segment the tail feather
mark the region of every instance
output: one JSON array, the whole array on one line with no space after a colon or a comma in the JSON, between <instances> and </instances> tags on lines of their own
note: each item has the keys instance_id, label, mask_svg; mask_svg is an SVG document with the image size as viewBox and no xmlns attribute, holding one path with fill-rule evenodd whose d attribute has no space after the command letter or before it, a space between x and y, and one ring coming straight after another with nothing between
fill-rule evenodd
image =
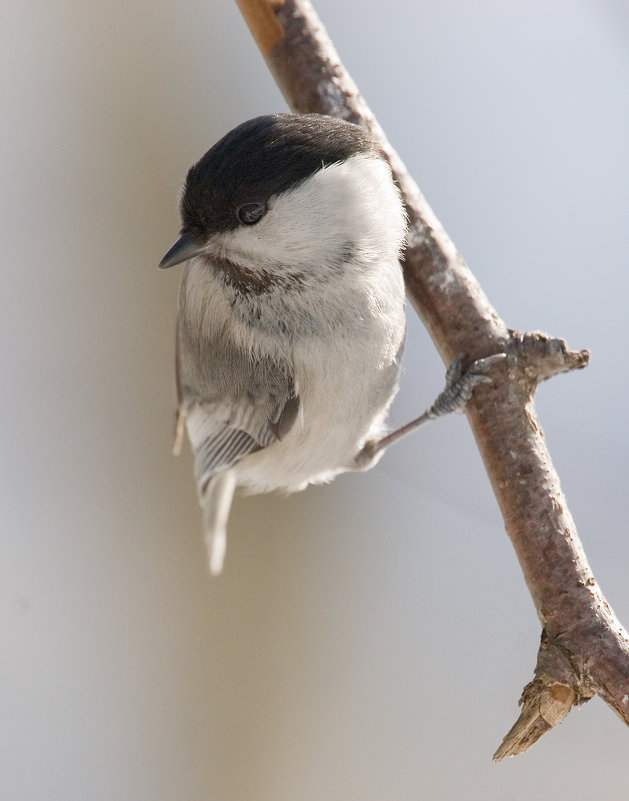
<instances>
[{"instance_id":1,"label":"tail feather","mask_svg":"<svg viewBox=\"0 0 629 801\"><path fill-rule=\"evenodd\" d=\"M226 528L236 483L234 471L229 469L214 475L208 485L201 501L203 512L205 540L208 550L210 573L215 576L222 572L226 547Z\"/></svg>"}]
</instances>

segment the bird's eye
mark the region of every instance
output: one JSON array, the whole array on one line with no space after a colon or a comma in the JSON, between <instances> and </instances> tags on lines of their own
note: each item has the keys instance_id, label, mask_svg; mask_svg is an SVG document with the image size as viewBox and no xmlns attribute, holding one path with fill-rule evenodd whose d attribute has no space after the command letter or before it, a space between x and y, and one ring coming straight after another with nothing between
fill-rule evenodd
<instances>
[{"instance_id":1,"label":"bird's eye","mask_svg":"<svg viewBox=\"0 0 629 801\"><path fill-rule=\"evenodd\" d=\"M266 210L264 205L260 203L247 203L240 207L237 212L237 216L240 222L246 225L252 225L259 221L264 214Z\"/></svg>"}]
</instances>

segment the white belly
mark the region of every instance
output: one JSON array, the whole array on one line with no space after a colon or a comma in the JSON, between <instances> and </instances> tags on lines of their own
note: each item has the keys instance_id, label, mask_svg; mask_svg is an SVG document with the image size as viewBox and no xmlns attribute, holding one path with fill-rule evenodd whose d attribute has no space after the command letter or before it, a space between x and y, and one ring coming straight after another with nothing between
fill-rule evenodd
<instances>
[{"instance_id":1,"label":"white belly","mask_svg":"<svg viewBox=\"0 0 629 801\"><path fill-rule=\"evenodd\" d=\"M404 333L403 322L392 328L387 320L387 325L377 326L365 337L365 331L348 332L344 340L331 347L328 340L324 351L316 342L297 346L294 353L294 368L300 402L300 412L292 428L282 440L241 459L235 467L237 483L252 492L264 492L277 489L290 492L304 489L308 484L327 482L338 474L354 468L354 459L366 441L384 435L387 412L397 390L399 367L396 360L400 352Z\"/></svg>"}]
</instances>

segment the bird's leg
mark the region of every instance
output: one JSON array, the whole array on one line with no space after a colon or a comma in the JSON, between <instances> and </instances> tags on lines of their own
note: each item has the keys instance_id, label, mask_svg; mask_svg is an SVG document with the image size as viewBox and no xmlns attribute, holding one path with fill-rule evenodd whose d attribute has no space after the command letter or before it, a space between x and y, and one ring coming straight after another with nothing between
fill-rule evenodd
<instances>
[{"instance_id":1,"label":"bird's leg","mask_svg":"<svg viewBox=\"0 0 629 801\"><path fill-rule=\"evenodd\" d=\"M380 439L367 441L355 459L355 469L362 470L369 468L376 456L393 443L430 421L451 413L463 413L475 387L481 383L491 383L492 379L486 373L494 364L506 357L503 352L473 362L464 374L462 367L462 354L458 355L447 369L445 387L430 407L422 415Z\"/></svg>"}]
</instances>

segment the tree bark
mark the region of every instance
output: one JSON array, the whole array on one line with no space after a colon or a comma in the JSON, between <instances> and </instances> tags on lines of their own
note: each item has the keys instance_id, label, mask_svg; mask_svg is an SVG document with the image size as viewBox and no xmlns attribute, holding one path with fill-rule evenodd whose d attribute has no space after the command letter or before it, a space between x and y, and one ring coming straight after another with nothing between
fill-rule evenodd
<instances>
[{"instance_id":1,"label":"tree bark","mask_svg":"<svg viewBox=\"0 0 629 801\"><path fill-rule=\"evenodd\" d=\"M503 351L507 356L492 373L493 382L476 388L467 415L542 625L542 637L533 681L523 690L521 715L493 757L499 759L525 751L545 732L559 724L573 705L579 705L597 693L629 725L629 637L607 603L592 574L547 449L534 404L534 392L539 382L556 374L588 365L588 351L571 352L563 341L539 332L521 334L509 329L496 312L384 134L338 56L308 0L236 0L290 108L296 113L317 112L346 119L367 128L381 143L403 195L411 227L403 266L408 296L425 325L446 364L463 352L468 362Z\"/></svg>"}]
</instances>

